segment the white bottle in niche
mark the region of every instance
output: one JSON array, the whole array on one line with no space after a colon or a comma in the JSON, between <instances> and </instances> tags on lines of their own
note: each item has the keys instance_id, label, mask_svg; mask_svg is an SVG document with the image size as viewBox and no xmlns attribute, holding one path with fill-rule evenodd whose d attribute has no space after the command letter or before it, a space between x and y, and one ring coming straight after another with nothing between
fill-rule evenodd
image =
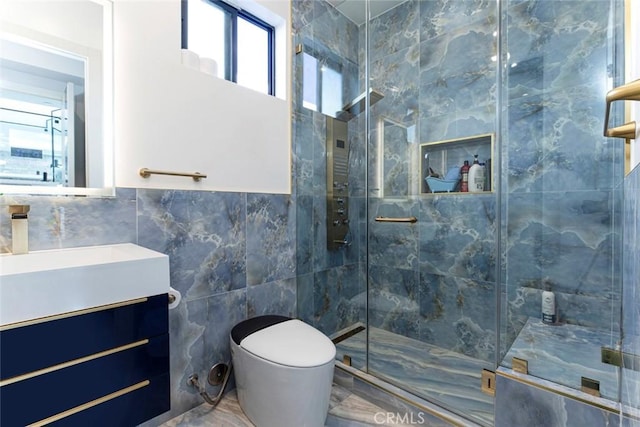
<instances>
[{"instance_id":1,"label":"white bottle in niche","mask_svg":"<svg viewBox=\"0 0 640 427\"><path fill-rule=\"evenodd\" d=\"M548 288L542 292L542 319L543 323L553 324L556 323L557 316L556 315L556 311L555 296L553 292Z\"/></svg>"},{"instance_id":2,"label":"white bottle in niche","mask_svg":"<svg viewBox=\"0 0 640 427\"><path fill-rule=\"evenodd\" d=\"M28 213L30 209L30 205L10 205L9 210L11 216L12 228L12 253L16 255L19 254L24 254L28 253Z\"/></svg>"},{"instance_id":3,"label":"white bottle in niche","mask_svg":"<svg viewBox=\"0 0 640 427\"><path fill-rule=\"evenodd\" d=\"M468 192L480 192L484 191L484 183L485 179L484 174L484 168L479 164L478 157L477 153L474 157L474 161L469 170L468 177Z\"/></svg>"}]
</instances>

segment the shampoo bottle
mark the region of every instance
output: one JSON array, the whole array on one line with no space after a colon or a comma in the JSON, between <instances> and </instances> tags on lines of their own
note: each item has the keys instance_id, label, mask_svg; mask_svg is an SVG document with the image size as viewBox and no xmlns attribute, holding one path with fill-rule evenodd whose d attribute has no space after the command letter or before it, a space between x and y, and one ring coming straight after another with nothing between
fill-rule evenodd
<instances>
[{"instance_id":1,"label":"shampoo bottle","mask_svg":"<svg viewBox=\"0 0 640 427\"><path fill-rule=\"evenodd\" d=\"M11 216L12 230L12 253L16 255L19 254L24 254L28 253L28 213L30 209L29 205L10 205L9 210Z\"/></svg>"},{"instance_id":2,"label":"shampoo bottle","mask_svg":"<svg viewBox=\"0 0 640 427\"><path fill-rule=\"evenodd\" d=\"M477 153L474 157L473 163L469 169L468 178L468 186L469 192L482 192L484 189L485 176L484 175L484 168L479 164L478 157Z\"/></svg>"},{"instance_id":3,"label":"shampoo bottle","mask_svg":"<svg viewBox=\"0 0 640 427\"><path fill-rule=\"evenodd\" d=\"M552 324L556 323L557 318L556 313L555 296L548 286L542 293L542 319L543 323Z\"/></svg>"},{"instance_id":4,"label":"shampoo bottle","mask_svg":"<svg viewBox=\"0 0 640 427\"><path fill-rule=\"evenodd\" d=\"M460 170L461 176L460 192L468 192L469 190L469 172L470 168L468 160L465 160L463 165Z\"/></svg>"},{"instance_id":5,"label":"shampoo bottle","mask_svg":"<svg viewBox=\"0 0 640 427\"><path fill-rule=\"evenodd\" d=\"M485 183L484 187L485 191L490 191L492 190L491 185L491 178L492 174L491 165L491 158L490 158L486 160L485 165Z\"/></svg>"}]
</instances>

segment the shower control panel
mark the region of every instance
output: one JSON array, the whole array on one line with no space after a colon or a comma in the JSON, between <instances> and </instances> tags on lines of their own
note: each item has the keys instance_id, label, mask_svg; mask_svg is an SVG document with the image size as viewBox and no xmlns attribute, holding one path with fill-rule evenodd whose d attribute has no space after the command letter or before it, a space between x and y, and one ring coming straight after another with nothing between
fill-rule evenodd
<instances>
[{"instance_id":1,"label":"shower control panel","mask_svg":"<svg viewBox=\"0 0 640 427\"><path fill-rule=\"evenodd\" d=\"M348 175L349 147L347 122L327 116L326 134L327 163L327 249L337 249L349 245L349 214L348 191Z\"/></svg>"}]
</instances>

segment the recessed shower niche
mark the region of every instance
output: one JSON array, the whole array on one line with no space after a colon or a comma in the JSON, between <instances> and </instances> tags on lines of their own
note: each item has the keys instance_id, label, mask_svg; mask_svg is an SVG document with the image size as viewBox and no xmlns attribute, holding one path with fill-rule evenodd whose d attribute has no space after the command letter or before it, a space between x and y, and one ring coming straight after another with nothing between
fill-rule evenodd
<instances>
[{"instance_id":1,"label":"recessed shower niche","mask_svg":"<svg viewBox=\"0 0 640 427\"><path fill-rule=\"evenodd\" d=\"M461 173L455 171L460 171L466 160L471 167L477 154L478 163L484 168L484 183L480 192L493 192L493 177L491 161L493 156L494 134L484 134L469 137L424 143L419 145L420 173L421 182L420 187L420 194L445 193L454 193L459 194L468 192L461 189Z\"/></svg>"}]
</instances>

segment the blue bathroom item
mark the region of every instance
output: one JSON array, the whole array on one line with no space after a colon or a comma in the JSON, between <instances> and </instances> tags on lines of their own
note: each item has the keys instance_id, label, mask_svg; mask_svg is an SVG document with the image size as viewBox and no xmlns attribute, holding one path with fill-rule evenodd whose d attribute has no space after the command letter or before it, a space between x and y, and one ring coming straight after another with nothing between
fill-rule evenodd
<instances>
[{"instance_id":1,"label":"blue bathroom item","mask_svg":"<svg viewBox=\"0 0 640 427\"><path fill-rule=\"evenodd\" d=\"M430 177L426 177L425 180L429 188L432 193L445 192L451 192L455 190L459 181L458 179L452 180L446 180L438 178Z\"/></svg>"},{"instance_id":2,"label":"blue bathroom item","mask_svg":"<svg viewBox=\"0 0 640 427\"><path fill-rule=\"evenodd\" d=\"M445 180L450 181L456 181L460 179L460 167L458 166L454 166L449 169L446 174L444 178Z\"/></svg>"}]
</instances>

